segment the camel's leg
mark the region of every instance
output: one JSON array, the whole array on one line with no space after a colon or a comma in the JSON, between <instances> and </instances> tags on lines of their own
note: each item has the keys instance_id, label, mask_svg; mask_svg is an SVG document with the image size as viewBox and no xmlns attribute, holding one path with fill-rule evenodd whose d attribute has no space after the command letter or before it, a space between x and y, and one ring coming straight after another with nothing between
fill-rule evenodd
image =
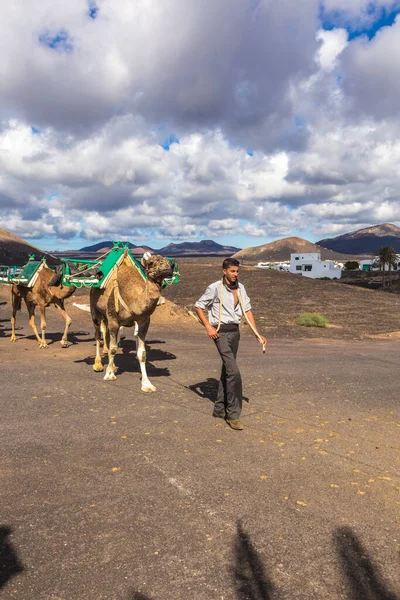
<instances>
[{"instance_id":1,"label":"camel's leg","mask_svg":"<svg viewBox=\"0 0 400 600\"><path fill-rule=\"evenodd\" d=\"M48 348L48 345L45 338L46 325L45 312L45 306L43 305L39 305L40 315L41 325L41 329L42 337L40 342L39 345L40 348Z\"/></svg>"},{"instance_id":2,"label":"camel's leg","mask_svg":"<svg viewBox=\"0 0 400 600\"><path fill-rule=\"evenodd\" d=\"M94 320L95 330L96 350L96 354L95 361L93 367L93 371L100 372L104 370L104 367L102 363L100 346L101 342L101 325L104 325L104 341L106 338L106 325L102 320L97 322L97 318L95 322Z\"/></svg>"},{"instance_id":3,"label":"camel's leg","mask_svg":"<svg viewBox=\"0 0 400 600\"><path fill-rule=\"evenodd\" d=\"M65 348L69 346L68 340L67 338L70 325L72 321L71 317L68 315L64 308L64 303L61 301L55 302L56 309L61 313L61 315L65 322L65 327L63 335L61 341L61 346Z\"/></svg>"},{"instance_id":4,"label":"camel's leg","mask_svg":"<svg viewBox=\"0 0 400 600\"><path fill-rule=\"evenodd\" d=\"M100 328L103 340L103 353L108 354L109 350L107 342L107 327L103 319L102 321L101 319Z\"/></svg>"},{"instance_id":5,"label":"camel's leg","mask_svg":"<svg viewBox=\"0 0 400 600\"><path fill-rule=\"evenodd\" d=\"M103 380L111 381L116 379L115 371L118 371L114 361L117 350L118 349L117 340L119 328L119 324L116 322L110 322L109 320L108 325L109 340L109 345L108 358L109 360L106 372Z\"/></svg>"},{"instance_id":6,"label":"camel's leg","mask_svg":"<svg viewBox=\"0 0 400 600\"><path fill-rule=\"evenodd\" d=\"M150 323L150 318L145 323L141 324L138 329L137 348L137 357L139 361L142 377L141 390L144 392L156 392L156 387L152 385L147 375L146 368L146 355L145 340L146 336Z\"/></svg>"},{"instance_id":7,"label":"camel's leg","mask_svg":"<svg viewBox=\"0 0 400 600\"><path fill-rule=\"evenodd\" d=\"M35 322L35 314L34 316L36 306L33 303L25 301L28 310L29 318L29 324L33 331L34 335L35 335L38 342L39 346L41 346L42 341L37 330Z\"/></svg>"},{"instance_id":8,"label":"camel's leg","mask_svg":"<svg viewBox=\"0 0 400 600\"><path fill-rule=\"evenodd\" d=\"M126 337L125 327L121 326L118 333L117 342L118 347L121 347L121 343Z\"/></svg>"},{"instance_id":9,"label":"camel's leg","mask_svg":"<svg viewBox=\"0 0 400 600\"><path fill-rule=\"evenodd\" d=\"M12 311L11 324L12 332L10 340L10 342L16 342L17 340L15 333L16 315L17 311L20 309L21 305L21 297L16 294L15 294L13 289L11 289L11 299Z\"/></svg>"}]
</instances>

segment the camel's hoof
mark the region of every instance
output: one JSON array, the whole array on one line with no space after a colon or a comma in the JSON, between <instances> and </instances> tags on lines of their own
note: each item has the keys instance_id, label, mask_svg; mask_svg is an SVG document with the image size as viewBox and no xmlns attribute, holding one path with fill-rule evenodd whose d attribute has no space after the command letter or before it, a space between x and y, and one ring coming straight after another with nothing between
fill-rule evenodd
<instances>
[{"instance_id":1,"label":"camel's hoof","mask_svg":"<svg viewBox=\"0 0 400 600\"><path fill-rule=\"evenodd\" d=\"M15 336L10 338L10 342L12 343L17 341L17 339Z\"/></svg>"},{"instance_id":2,"label":"camel's hoof","mask_svg":"<svg viewBox=\"0 0 400 600\"><path fill-rule=\"evenodd\" d=\"M66 341L63 341L63 339L60 343L62 348L68 348L70 345L70 343Z\"/></svg>"},{"instance_id":3,"label":"camel's hoof","mask_svg":"<svg viewBox=\"0 0 400 600\"><path fill-rule=\"evenodd\" d=\"M107 381L111 381L116 380L116 376L115 376L114 372L111 372L107 371L103 379Z\"/></svg>"},{"instance_id":4,"label":"camel's hoof","mask_svg":"<svg viewBox=\"0 0 400 600\"><path fill-rule=\"evenodd\" d=\"M39 345L40 350L41 349L45 349L49 348L48 344L46 342L45 344L41 343Z\"/></svg>"},{"instance_id":5,"label":"camel's hoof","mask_svg":"<svg viewBox=\"0 0 400 600\"><path fill-rule=\"evenodd\" d=\"M151 384L150 383L148 384L142 385L141 390L143 392L149 393L156 392L157 390L157 388Z\"/></svg>"},{"instance_id":6,"label":"camel's hoof","mask_svg":"<svg viewBox=\"0 0 400 600\"><path fill-rule=\"evenodd\" d=\"M93 370L96 372L100 372L104 371L104 366L101 364L96 364L96 362L93 366Z\"/></svg>"}]
</instances>

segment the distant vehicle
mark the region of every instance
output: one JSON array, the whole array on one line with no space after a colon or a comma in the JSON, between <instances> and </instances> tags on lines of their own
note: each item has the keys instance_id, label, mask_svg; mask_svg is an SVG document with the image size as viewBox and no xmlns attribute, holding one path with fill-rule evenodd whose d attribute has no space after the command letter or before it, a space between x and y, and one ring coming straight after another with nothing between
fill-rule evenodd
<instances>
[{"instance_id":1,"label":"distant vehicle","mask_svg":"<svg viewBox=\"0 0 400 600\"><path fill-rule=\"evenodd\" d=\"M259 268L271 269L273 270L289 272L290 268L290 266L288 262L259 262L256 266Z\"/></svg>"}]
</instances>

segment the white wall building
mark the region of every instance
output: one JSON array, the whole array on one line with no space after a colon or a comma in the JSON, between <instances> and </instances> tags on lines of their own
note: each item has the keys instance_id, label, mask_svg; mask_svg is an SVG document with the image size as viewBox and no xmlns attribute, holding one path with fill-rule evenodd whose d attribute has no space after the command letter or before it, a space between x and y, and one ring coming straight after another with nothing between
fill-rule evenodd
<instances>
[{"instance_id":1,"label":"white wall building","mask_svg":"<svg viewBox=\"0 0 400 600\"><path fill-rule=\"evenodd\" d=\"M313 278L318 278L327 277L331 279L340 279L342 273L341 269L335 267L334 261L325 261L321 260L321 253L305 253L303 254L291 254L290 269L291 273L300 274L306 277Z\"/></svg>"},{"instance_id":2,"label":"white wall building","mask_svg":"<svg viewBox=\"0 0 400 600\"><path fill-rule=\"evenodd\" d=\"M365 271L379 271L380 269L378 258L372 259L359 260L359 269ZM400 256L398 253L397 257L397 261L392 267L392 271L396 271L400 270ZM385 271L389 271L389 266L387 263L385 266Z\"/></svg>"}]
</instances>

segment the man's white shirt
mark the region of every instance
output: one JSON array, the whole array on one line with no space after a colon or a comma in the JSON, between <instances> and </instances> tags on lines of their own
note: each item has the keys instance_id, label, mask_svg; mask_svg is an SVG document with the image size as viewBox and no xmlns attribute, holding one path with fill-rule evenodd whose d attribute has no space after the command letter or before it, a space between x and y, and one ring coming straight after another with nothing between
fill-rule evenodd
<instances>
[{"instance_id":1,"label":"man's white shirt","mask_svg":"<svg viewBox=\"0 0 400 600\"><path fill-rule=\"evenodd\" d=\"M208 311L208 319L211 325L215 327L218 326L220 310L221 280L218 280L207 287L204 293L195 304L195 308L199 308ZM221 324L240 324L243 313L239 302L234 307L234 293L224 283L222 295L222 303ZM250 300L243 284L239 283L239 288L245 312L251 310Z\"/></svg>"}]
</instances>

